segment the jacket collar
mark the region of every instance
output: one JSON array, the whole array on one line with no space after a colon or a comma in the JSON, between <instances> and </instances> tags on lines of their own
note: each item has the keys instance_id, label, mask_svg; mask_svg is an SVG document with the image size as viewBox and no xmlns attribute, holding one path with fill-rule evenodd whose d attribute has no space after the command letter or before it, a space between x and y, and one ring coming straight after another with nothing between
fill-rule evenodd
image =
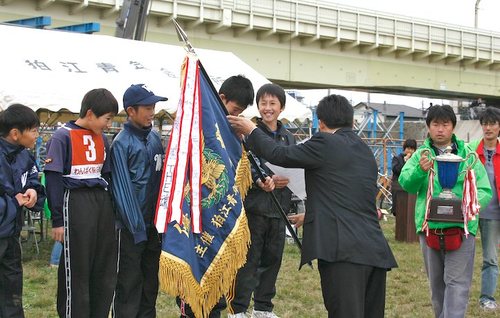
<instances>
[{"instance_id":1,"label":"jacket collar","mask_svg":"<svg viewBox=\"0 0 500 318\"><path fill-rule=\"evenodd\" d=\"M267 125L263 122L261 118L257 118L257 126L265 131L266 133L271 134L275 133L279 134L283 127L283 125L281 121L279 120L277 120L277 130L275 131L271 131Z\"/></svg>"},{"instance_id":2,"label":"jacket collar","mask_svg":"<svg viewBox=\"0 0 500 318\"><path fill-rule=\"evenodd\" d=\"M480 142L476 149L475 149L478 155L483 156L484 156L484 137ZM496 151L495 152L496 154L500 154L500 144L497 139Z\"/></svg>"},{"instance_id":3,"label":"jacket collar","mask_svg":"<svg viewBox=\"0 0 500 318\"><path fill-rule=\"evenodd\" d=\"M27 148L21 145L13 144L9 142L3 138L0 138L0 147L2 148L2 152L4 152L7 160L11 164L15 158L15 156L23 150Z\"/></svg>"},{"instance_id":4,"label":"jacket collar","mask_svg":"<svg viewBox=\"0 0 500 318\"><path fill-rule=\"evenodd\" d=\"M340 127L336 129L335 128L334 132L328 131L319 131L319 130L314 134L325 134L329 135L333 134L336 135L340 133L353 132L353 129L350 127Z\"/></svg>"},{"instance_id":5,"label":"jacket collar","mask_svg":"<svg viewBox=\"0 0 500 318\"><path fill-rule=\"evenodd\" d=\"M143 128L139 128L134 125L129 121L128 121L124 124L124 128L126 129L135 135L142 139L147 139L147 137L151 131L152 130L152 126Z\"/></svg>"},{"instance_id":6,"label":"jacket collar","mask_svg":"<svg viewBox=\"0 0 500 318\"><path fill-rule=\"evenodd\" d=\"M337 133L342 131L343 132L348 132L352 131L352 128L350 127L341 127L335 132Z\"/></svg>"},{"instance_id":7,"label":"jacket collar","mask_svg":"<svg viewBox=\"0 0 500 318\"><path fill-rule=\"evenodd\" d=\"M458 153L458 149L463 149L464 145L463 141L457 139L455 134L453 134L451 140L452 152L453 154L457 154ZM439 153L437 149L430 138L426 138L424 142L424 146L433 150L435 155L439 155Z\"/></svg>"}]
</instances>

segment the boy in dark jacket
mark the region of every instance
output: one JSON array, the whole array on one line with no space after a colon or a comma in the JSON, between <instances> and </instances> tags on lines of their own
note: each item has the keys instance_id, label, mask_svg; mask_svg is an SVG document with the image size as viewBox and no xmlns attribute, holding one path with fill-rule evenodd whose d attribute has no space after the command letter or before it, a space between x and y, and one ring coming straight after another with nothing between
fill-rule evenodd
<instances>
[{"instance_id":1,"label":"boy in dark jacket","mask_svg":"<svg viewBox=\"0 0 500 318\"><path fill-rule=\"evenodd\" d=\"M119 248L118 271L118 277L115 297L112 308L114 317L156 317L156 300L159 286L158 281L159 258L161 251L161 244L159 236L153 221L162 172L164 152L159 134L152 129L156 103L168 99L156 95L143 84L136 84L129 87L125 92L123 98L123 105L129 120L124 124L124 128L116 137L111 145L112 177L112 192L117 209L119 226L118 235Z\"/></svg>"},{"instance_id":2,"label":"boy in dark jacket","mask_svg":"<svg viewBox=\"0 0 500 318\"><path fill-rule=\"evenodd\" d=\"M34 158L26 148L32 148L38 136L39 119L34 111L24 105L15 104L0 113L0 254L0 290L0 317L24 317L22 302L22 272L21 251L19 241L19 237L22 225L22 213L23 207L36 210L42 210L45 197L44 190L38 179L38 170Z\"/></svg>"},{"instance_id":3,"label":"boy in dark jacket","mask_svg":"<svg viewBox=\"0 0 500 318\"><path fill-rule=\"evenodd\" d=\"M229 317L244 317L253 294L254 305L252 317L277 317L273 312L273 306L272 299L276 293L275 285L281 264L285 240L285 225L272 201L271 197L267 192L272 191L272 188L267 188L260 180L256 172L252 172L254 185L250 190L245 200L244 204L247 215L249 228L251 233L251 244L247 256L247 262L238 272L235 285L234 295L228 296L231 313ZM273 84L265 84L257 91L256 98L257 107L261 116L257 121L257 127L264 132L280 145L295 145L295 137L283 125L277 118L285 108L286 96L285 91L280 86ZM271 170L265 165L265 160L260 158L260 168L272 177L275 189L274 193L286 213L290 209L292 192L287 188L288 178L272 174Z\"/></svg>"},{"instance_id":4,"label":"boy in dark jacket","mask_svg":"<svg viewBox=\"0 0 500 318\"><path fill-rule=\"evenodd\" d=\"M109 146L104 131L111 125L113 117L118 111L118 103L112 93L103 88L87 91L82 101L79 117L76 121L70 121L56 131L47 144L47 155L45 171L49 207L52 213L52 235L54 240L62 242L64 247L58 270L57 310L60 317L108 317L116 281L116 260L115 217L108 188L110 173Z\"/></svg>"}]
</instances>

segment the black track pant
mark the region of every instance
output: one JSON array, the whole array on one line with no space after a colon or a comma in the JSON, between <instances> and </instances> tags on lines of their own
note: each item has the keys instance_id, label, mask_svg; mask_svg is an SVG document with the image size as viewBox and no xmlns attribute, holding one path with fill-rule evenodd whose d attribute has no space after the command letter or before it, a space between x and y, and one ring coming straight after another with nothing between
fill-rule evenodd
<instances>
[{"instance_id":1,"label":"black track pant","mask_svg":"<svg viewBox=\"0 0 500 318\"><path fill-rule=\"evenodd\" d=\"M64 246L59 266L58 277L57 309L60 317L70 318L107 318L109 313L116 282L117 245L115 235L115 218L109 193L102 188L82 188L65 191L63 208L64 222Z\"/></svg>"},{"instance_id":2,"label":"black track pant","mask_svg":"<svg viewBox=\"0 0 500 318\"><path fill-rule=\"evenodd\" d=\"M260 311L272 311L274 306L272 300L276 293L275 285L281 264L284 247L285 237L285 225L282 219L278 218L271 218L264 216L251 214L247 214L249 228L251 233L251 244L247 256L247 262L238 272L236 279L234 291L234 295L229 295L228 300L231 312L236 313L247 312L253 293L254 309Z\"/></svg>"},{"instance_id":3,"label":"black track pant","mask_svg":"<svg viewBox=\"0 0 500 318\"><path fill-rule=\"evenodd\" d=\"M21 251L18 237L0 238L0 318L23 318L24 316L22 301L23 277L23 273L21 259Z\"/></svg>"},{"instance_id":4,"label":"black track pant","mask_svg":"<svg viewBox=\"0 0 500 318\"><path fill-rule=\"evenodd\" d=\"M159 284L158 280L159 260L161 249L161 242L157 231L155 227L151 227L147 229L147 241L141 242L135 245L133 235L125 228L118 231L119 253L119 257L118 264L119 268L117 285L115 298L113 302L113 316L117 318L152 318L156 317L156 301L158 293Z\"/></svg>"},{"instance_id":5,"label":"black track pant","mask_svg":"<svg viewBox=\"0 0 500 318\"><path fill-rule=\"evenodd\" d=\"M318 259L318 266L321 279L322 292L325 306L328 312L328 318L383 318L385 307L386 277L387 270L370 266L356 264L344 262L326 262Z\"/></svg>"}]
</instances>

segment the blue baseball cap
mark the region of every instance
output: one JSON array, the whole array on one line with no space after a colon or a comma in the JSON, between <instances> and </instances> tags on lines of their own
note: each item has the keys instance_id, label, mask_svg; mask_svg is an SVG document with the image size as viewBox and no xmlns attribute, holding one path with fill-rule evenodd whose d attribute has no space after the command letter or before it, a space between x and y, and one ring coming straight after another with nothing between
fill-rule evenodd
<instances>
[{"instance_id":1,"label":"blue baseball cap","mask_svg":"<svg viewBox=\"0 0 500 318\"><path fill-rule=\"evenodd\" d=\"M155 95L145 84L134 84L129 87L125 92L123 96L123 105L126 110L129 106L144 105L150 105L155 104L160 101L167 101L168 98Z\"/></svg>"}]
</instances>

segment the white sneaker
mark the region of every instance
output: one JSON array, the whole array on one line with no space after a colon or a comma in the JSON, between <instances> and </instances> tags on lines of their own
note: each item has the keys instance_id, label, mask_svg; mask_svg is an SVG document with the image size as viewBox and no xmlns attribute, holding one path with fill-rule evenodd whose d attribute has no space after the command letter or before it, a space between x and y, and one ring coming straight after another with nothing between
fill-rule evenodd
<instances>
[{"instance_id":1,"label":"white sneaker","mask_svg":"<svg viewBox=\"0 0 500 318\"><path fill-rule=\"evenodd\" d=\"M495 310L499 307L494 299L485 298L481 298L480 301L480 307L485 310Z\"/></svg>"},{"instance_id":2,"label":"white sneaker","mask_svg":"<svg viewBox=\"0 0 500 318\"><path fill-rule=\"evenodd\" d=\"M228 313L227 318L247 318L247 317L246 313L240 312L242 313L232 314Z\"/></svg>"},{"instance_id":3,"label":"white sneaker","mask_svg":"<svg viewBox=\"0 0 500 318\"><path fill-rule=\"evenodd\" d=\"M252 313L252 318L280 318L273 312L263 311L259 311L254 309Z\"/></svg>"}]
</instances>

